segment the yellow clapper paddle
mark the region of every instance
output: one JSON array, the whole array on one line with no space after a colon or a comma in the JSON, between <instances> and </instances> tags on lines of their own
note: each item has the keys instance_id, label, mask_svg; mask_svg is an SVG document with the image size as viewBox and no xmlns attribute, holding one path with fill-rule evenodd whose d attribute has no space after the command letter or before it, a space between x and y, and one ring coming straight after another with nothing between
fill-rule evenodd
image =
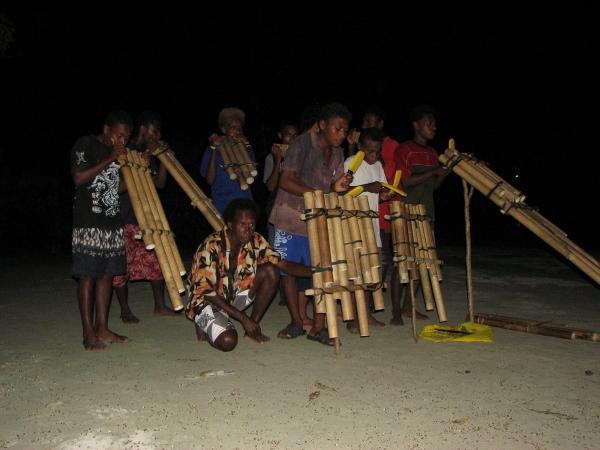
<instances>
[{"instance_id":1,"label":"yellow clapper paddle","mask_svg":"<svg viewBox=\"0 0 600 450\"><path fill-rule=\"evenodd\" d=\"M359 195L364 191L364 187L362 186L356 186L348 192L347 193L346 195L353 197L355 197Z\"/></svg>"},{"instance_id":2,"label":"yellow clapper paddle","mask_svg":"<svg viewBox=\"0 0 600 450\"><path fill-rule=\"evenodd\" d=\"M387 183L381 183L383 187L384 187L402 196L406 197L407 195L407 193L401 190L394 186Z\"/></svg>"},{"instance_id":3,"label":"yellow clapper paddle","mask_svg":"<svg viewBox=\"0 0 600 450\"><path fill-rule=\"evenodd\" d=\"M365 155L363 151L358 151L354 157L348 169L347 173L351 174L352 176L357 171L363 160Z\"/></svg>"}]
</instances>

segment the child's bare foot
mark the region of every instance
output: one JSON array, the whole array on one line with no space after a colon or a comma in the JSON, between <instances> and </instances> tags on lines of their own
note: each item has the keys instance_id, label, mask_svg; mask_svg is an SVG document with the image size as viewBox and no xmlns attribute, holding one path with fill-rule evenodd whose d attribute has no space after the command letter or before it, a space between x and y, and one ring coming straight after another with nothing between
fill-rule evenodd
<instances>
[{"instance_id":1,"label":"child's bare foot","mask_svg":"<svg viewBox=\"0 0 600 450\"><path fill-rule=\"evenodd\" d=\"M83 340L83 345L86 351L98 351L105 350L107 346L105 343L100 340L95 336L90 336L92 337L84 337Z\"/></svg>"},{"instance_id":2,"label":"child's bare foot","mask_svg":"<svg viewBox=\"0 0 600 450\"><path fill-rule=\"evenodd\" d=\"M139 323L140 321L130 310L128 311L122 311L120 315L121 320L125 323Z\"/></svg>"},{"instance_id":3,"label":"child's bare foot","mask_svg":"<svg viewBox=\"0 0 600 450\"><path fill-rule=\"evenodd\" d=\"M155 307L154 310L154 315L157 316L178 316L182 315L164 306L161 307Z\"/></svg>"},{"instance_id":4,"label":"child's bare foot","mask_svg":"<svg viewBox=\"0 0 600 450\"><path fill-rule=\"evenodd\" d=\"M393 316L390 321L389 323L392 325L404 325L404 320L403 322L402 316Z\"/></svg>"},{"instance_id":5,"label":"child's bare foot","mask_svg":"<svg viewBox=\"0 0 600 450\"><path fill-rule=\"evenodd\" d=\"M107 329L105 330L96 332L97 338L100 340L111 343L126 343L130 341L126 336L122 336Z\"/></svg>"}]
</instances>

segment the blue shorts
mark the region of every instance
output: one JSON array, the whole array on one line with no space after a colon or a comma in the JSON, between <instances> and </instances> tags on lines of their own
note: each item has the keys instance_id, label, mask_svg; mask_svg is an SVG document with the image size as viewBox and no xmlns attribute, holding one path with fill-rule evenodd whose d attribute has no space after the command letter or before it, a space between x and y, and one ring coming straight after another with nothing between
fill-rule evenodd
<instances>
[{"instance_id":1,"label":"blue shorts","mask_svg":"<svg viewBox=\"0 0 600 450\"><path fill-rule=\"evenodd\" d=\"M309 267L311 266L308 237L289 233L275 228L274 236L273 249L281 255L281 258L291 262L302 264ZM281 275L285 275L285 273L281 271Z\"/></svg>"}]
</instances>

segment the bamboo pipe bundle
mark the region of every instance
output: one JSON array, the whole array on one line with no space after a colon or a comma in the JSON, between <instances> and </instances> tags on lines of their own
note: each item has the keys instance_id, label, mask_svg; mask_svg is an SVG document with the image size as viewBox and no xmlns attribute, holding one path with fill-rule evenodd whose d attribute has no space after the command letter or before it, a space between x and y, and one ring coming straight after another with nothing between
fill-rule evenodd
<instances>
[{"instance_id":1,"label":"bamboo pipe bundle","mask_svg":"<svg viewBox=\"0 0 600 450\"><path fill-rule=\"evenodd\" d=\"M357 215L356 221L358 225L357 229L360 245L358 248L358 252L363 282L366 284L373 284L375 281L372 276L371 265L369 250L367 243L367 229L363 218L357 218L360 210L358 198L354 196L353 201L353 209L351 213Z\"/></svg>"},{"instance_id":2,"label":"bamboo pipe bundle","mask_svg":"<svg viewBox=\"0 0 600 450\"><path fill-rule=\"evenodd\" d=\"M224 168L232 181L238 178L237 174L234 169L234 157L231 153L231 150L227 144L226 140L223 138L217 145L217 149L221 154L223 160ZM240 185L243 183L240 181ZM245 185L245 179L244 182Z\"/></svg>"},{"instance_id":3,"label":"bamboo pipe bundle","mask_svg":"<svg viewBox=\"0 0 600 450\"><path fill-rule=\"evenodd\" d=\"M510 215L531 231L593 279L596 283L600 284L600 263L567 238L564 232L557 227L549 225L548 219L541 219L538 213L524 203L511 203L501 196L495 191L491 192L489 188L476 173L466 170L465 159L455 163L456 159L461 157L460 153L453 154L448 150L438 158L441 163L447 166L452 166L453 171L476 189L485 195L500 208L506 214Z\"/></svg>"},{"instance_id":4,"label":"bamboo pipe bundle","mask_svg":"<svg viewBox=\"0 0 600 450\"><path fill-rule=\"evenodd\" d=\"M256 164L250 159L249 154L247 148L247 143L241 140L234 140L232 147L237 158L239 165L245 167L250 177L253 177L253 182L255 177L259 174L256 168ZM248 182L249 184L252 182Z\"/></svg>"},{"instance_id":5,"label":"bamboo pipe bundle","mask_svg":"<svg viewBox=\"0 0 600 450\"><path fill-rule=\"evenodd\" d=\"M315 205L314 192L306 192L304 195L304 203L306 212L302 219L306 221L309 243L309 251L311 259L311 264L313 268L312 277L312 284L315 289L323 288L322 272L318 270L321 266L321 258L319 246L319 240L316 219L314 213ZM315 310L318 313L326 313L325 303L324 303L321 292L314 296Z\"/></svg>"},{"instance_id":6,"label":"bamboo pipe bundle","mask_svg":"<svg viewBox=\"0 0 600 450\"><path fill-rule=\"evenodd\" d=\"M144 168L143 173L149 188L149 192L152 198L152 203L158 213L162 229L167 238L174 260L176 266L180 275L183 276L186 274L186 270L176 244L174 240L173 233L171 229L167 218L161 203L156 187L152 178L150 168L146 162L138 152L134 153L134 158L137 158L139 164ZM181 292L185 292L185 288L182 281L180 291Z\"/></svg>"},{"instance_id":7,"label":"bamboo pipe bundle","mask_svg":"<svg viewBox=\"0 0 600 450\"><path fill-rule=\"evenodd\" d=\"M426 310L430 311L434 309L433 294L427 262L427 255L424 248L422 237L417 224L417 217L414 205L407 204L405 205L410 217L409 224L411 239L415 244L416 263L419 273L423 295L425 302Z\"/></svg>"},{"instance_id":8,"label":"bamboo pipe bundle","mask_svg":"<svg viewBox=\"0 0 600 450\"><path fill-rule=\"evenodd\" d=\"M180 291L176 282L177 278L181 283L181 278L177 271L177 267L169 257L167 252L168 248L168 241L162 238L162 229L159 229L156 219L159 216L153 212L152 205L154 200L148 191L148 187L144 176L135 156L136 152L128 150L126 157L127 165L131 168L131 172L134 183L137 188L144 218L152 235L156 254L167 288L173 308L177 311L183 309L183 304L180 297Z\"/></svg>"},{"instance_id":9,"label":"bamboo pipe bundle","mask_svg":"<svg viewBox=\"0 0 600 450\"><path fill-rule=\"evenodd\" d=\"M437 311L440 322L446 322L447 318L444 301L439 283L440 281L438 273L440 273L439 264L436 256L434 256L433 248L431 241L431 232L430 223L426 220L425 207L421 204L411 206L417 217L416 222L422 245L424 249L422 253L426 258L425 264L429 273L430 282Z\"/></svg>"},{"instance_id":10,"label":"bamboo pipe bundle","mask_svg":"<svg viewBox=\"0 0 600 450\"><path fill-rule=\"evenodd\" d=\"M413 234L413 229L411 225L411 217L407 205L401 202L399 205L400 214L405 217L407 242L408 252L410 256L408 262L409 278L414 281L419 281L420 275L417 260L418 256L416 238Z\"/></svg>"},{"instance_id":11,"label":"bamboo pipe bundle","mask_svg":"<svg viewBox=\"0 0 600 450\"><path fill-rule=\"evenodd\" d=\"M333 286L333 272L330 242L328 228L328 223L325 206L325 199L323 191L317 190L313 192L315 208L324 212L316 217L321 265L323 285L326 288ZM326 293L323 295L325 302L327 322L329 337L334 339L339 338L339 333L337 323L337 309L336 302L332 294Z\"/></svg>"},{"instance_id":12,"label":"bamboo pipe bundle","mask_svg":"<svg viewBox=\"0 0 600 450\"><path fill-rule=\"evenodd\" d=\"M567 339L573 340L578 339L587 340L596 342L600 341L600 332L569 327L558 324L553 324L548 322L528 320L491 314L479 313L474 315L474 322L511 330Z\"/></svg>"},{"instance_id":13,"label":"bamboo pipe bundle","mask_svg":"<svg viewBox=\"0 0 600 450\"><path fill-rule=\"evenodd\" d=\"M419 215L426 247L429 253L433 268L439 281L443 281L442 273L435 243L435 240L431 226L431 218L428 216L425 205L419 204L417 207L417 211Z\"/></svg>"},{"instance_id":14,"label":"bamboo pipe bundle","mask_svg":"<svg viewBox=\"0 0 600 450\"><path fill-rule=\"evenodd\" d=\"M225 141L223 145L228 146L229 152L232 158L232 164L238 169L239 173L240 187L242 184L249 185L253 183L255 179L251 175L247 165L244 163L243 158L239 153L240 149L236 142L225 137L224 141Z\"/></svg>"},{"instance_id":15,"label":"bamboo pipe bundle","mask_svg":"<svg viewBox=\"0 0 600 450\"><path fill-rule=\"evenodd\" d=\"M143 209L140 190L142 188L136 184L132 171L131 166L126 155L124 155L119 158L119 162L121 166L121 172L123 175L134 212L137 221L139 226L146 250L151 250L155 249L152 233L149 228Z\"/></svg>"},{"instance_id":16,"label":"bamboo pipe bundle","mask_svg":"<svg viewBox=\"0 0 600 450\"><path fill-rule=\"evenodd\" d=\"M400 213L400 201L392 201L390 204L390 215L386 218L392 221L392 239L394 256L394 260L398 267L400 283L405 284L409 282L408 262L408 258L410 258L410 254L408 250L407 239L406 222L404 218Z\"/></svg>"},{"instance_id":17,"label":"bamboo pipe bundle","mask_svg":"<svg viewBox=\"0 0 600 450\"><path fill-rule=\"evenodd\" d=\"M193 206L199 210L215 231L221 230L224 226L223 220L211 201L200 188L189 174L183 167L176 158L173 152L164 147L156 150L154 154L165 166L170 175L175 179L178 184L190 199Z\"/></svg>"},{"instance_id":18,"label":"bamboo pipe bundle","mask_svg":"<svg viewBox=\"0 0 600 450\"><path fill-rule=\"evenodd\" d=\"M328 222L330 237L330 243L332 250L332 263L334 270L334 283L344 287L349 286L348 273L348 264L346 260L341 213L342 211L339 207L339 201L337 193L330 193L325 196L325 200L328 211ZM351 320L353 316L352 300L350 292L343 290L336 296L341 300L341 304L343 320ZM335 278L337 274L337 281Z\"/></svg>"},{"instance_id":19,"label":"bamboo pipe bundle","mask_svg":"<svg viewBox=\"0 0 600 450\"><path fill-rule=\"evenodd\" d=\"M363 246L360 230L359 221L356 216L355 212L354 201L352 197L346 195L341 197L341 199L346 215L346 222L350 239L348 241L348 234L345 235L345 243L350 243L352 248L352 258L354 262L355 275L353 280L354 284L361 284L370 282L365 279L363 269L363 263L361 259L361 250ZM350 253L346 247L346 256ZM366 267L368 267L368 257L367 255Z\"/></svg>"}]
</instances>

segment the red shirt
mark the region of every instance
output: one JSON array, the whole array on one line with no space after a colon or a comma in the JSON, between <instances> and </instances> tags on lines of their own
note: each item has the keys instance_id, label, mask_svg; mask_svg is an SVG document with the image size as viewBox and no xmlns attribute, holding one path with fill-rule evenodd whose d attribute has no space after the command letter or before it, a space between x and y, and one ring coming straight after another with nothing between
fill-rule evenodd
<instances>
[{"instance_id":1,"label":"red shirt","mask_svg":"<svg viewBox=\"0 0 600 450\"><path fill-rule=\"evenodd\" d=\"M410 141L406 141L399 145L398 151L396 153L396 161L395 163L398 169L402 170L402 179L406 179L412 175L411 167L416 166L431 166L435 167L439 166L438 155L434 148L420 145L411 140Z\"/></svg>"},{"instance_id":2,"label":"red shirt","mask_svg":"<svg viewBox=\"0 0 600 450\"><path fill-rule=\"evenodd\" d=\"M396 156L399 145L397 141L387 136L386 136L383 141L381 156L384 163L384 172L386 176L388 184L393 184L394 176L397 169ZM383 218L390 213L390 202L379 203L379 219L380 229L381 229L387 232L391 232L391 225L389 221Z\"/></svg>"}]
</instances>

